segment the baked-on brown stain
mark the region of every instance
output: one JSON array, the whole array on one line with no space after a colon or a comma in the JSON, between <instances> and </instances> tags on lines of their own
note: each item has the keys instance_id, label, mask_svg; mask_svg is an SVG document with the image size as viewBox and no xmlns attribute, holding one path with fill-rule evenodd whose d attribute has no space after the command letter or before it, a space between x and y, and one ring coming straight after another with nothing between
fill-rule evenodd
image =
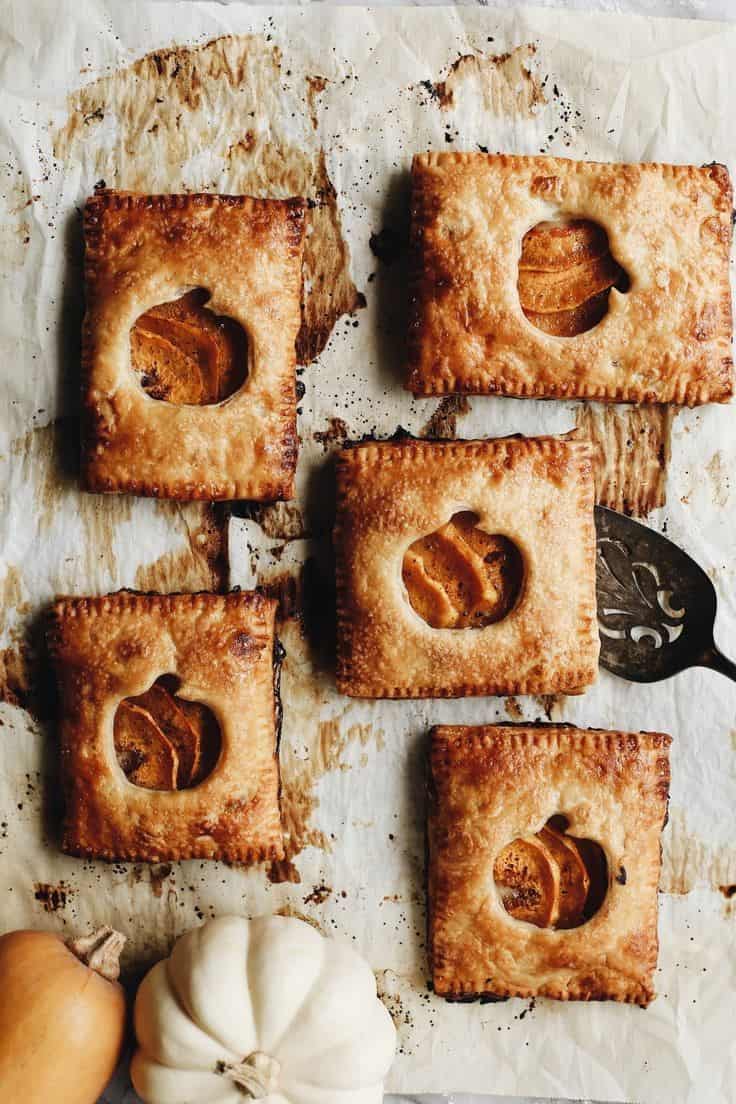
<instances>
[{"instance_id":1,"label":"baked-on brown stain","mask_svg":"<svg viewBox=\"0 0 736 1104\"><path fill-rule=\"evenodd\" d=\"M608 886L608 871L605 856L600 846L589 840L579 840L566 834L567 821L562 817L553 817L535 836L513 840L497 856L494 866L494 877L505 909L513 918L545 928L564 930L580 926L592 917L600 908Z\"/></svg>"},{"instance_id":2,"label":"baked-on brown stain","mask_svg":"<svg viewBox=\"0 0 736 1104\"><path fill-rule=\"evenodd\" d=\"M629 286L628 277L612 256L605 230L596 223L581 218L557 222L541 222L529 230L523 237L518 276L519 299L525 316L534 326L554 336L571 338L595 327L607 313L610 288L615 287L624 292Z\"/></svg>"},{"instance_id":3,"label":"baked-on brown stain","mask_svg":"<svg viewBox=\"0 0 736 1104\"><path fill-rule=\"evenodd\" d=\"M500 620L510 612L519 597L523 580L523 560L520 552L514 543L502 535L486 533L478 527L478 516L470 511L463 511L456 514L444 525L433 533L414 542L405 553L402 573L410 603L421 618L434 628L443 629L481 628Z\"/></svg>"},{"instance_id":4,"label":"baked-on brown stain","mask_svg":"<svg viewBox=\"0 0 736 1104\"><path fill-rule=\"evenodd\" d=\"M457 435L457 423L459 418L469 413L472 408L468 397L464 395L449 395L440 400L433 414L420 432L420 436L429 439L454 439Z\"/></svg>"},{"instance_id":5,"label":"baked-on brown stain","mask_svg":"<svg viewBox=\"0 0 736 1104\"><path fill-rule=\"evenodd\" d=\"M721 887L736 883L736 847L722 844L718 845L712 844L693 835L689 830L686 813L682 808L670 807L668 828L663 838L662 868L660 878L660 891L676 895L686 895L699 886L707 886L716 891L721 891Z\"/></svg>"},{"instance_id":6,"label":"baked-on brown stain","mask_svg":"<svg viewBox=\"0 0 736 1104\"><path fill-rule=\"evenodd\" d=\"M38 882L34 884L34 897L47 913L55 912L64 909L69 899L76 892L66 883L62 881L55 885Z\"/></svg>"},{"instance_id":7,"label":"baked-on brown stain","mask_svg":"<svg viewBox=\"0 0 736 1104\"><path fill-rule=\"evenodd\" d=\"M172 864L168 863L149 866L149 878L151 890L153 894L156 898L161 898L163 893L164 886L170 877L173 869Z\"/></svg>"},{"instance_id":8,"label":"baked-on brown stain","mask_svg":"<svg viewBox=\"0 0 736 1104\"><path fill-rule=\"evenodd\" d=\"M462 94L465 89L472 89L476 96L480 93L480 101L484 112L498 116L530 118L547 102L542 85L530 67L537 48L532 42L518 46L510 52L499 55L474 54L461 56L451 66L446 77L431 90L433 96L444 110L462 106Z\"/></svg>"},{"instance_id":9,"label":"baked-on brown stain","mask_svg":"<svg viewBox=\"0 0 736 1104\"><path fill-rule=\"evenodd\" d=\"M561 713L561 707L564 702L564 695L553 694L547 695L539 695L536 699L542 709L547 720L549 721L562 719L561 716L554 716Z\"/></svg>"},{"instance_id":10,"label":"baked-on brown stain","mask_svg":"<svg viewBox=\"0 0 736 1104\"><path fill-rule=\"evenodd\" d=\"M228 589L229 576L228 551L229 509L227 504L181 503L169 500L155 500L154 509L170 523L184 529L186 542L183 548L165 553L152 563L139 566L135 575L135 588L143 592L169 593L206 591L221 592Z\"/></svg>"},{"instance_id":11,"label":"baked-on brown stain","mask_svg":"<svg viewBox=\"0 0 736 1104\"><path fill-rule=\"evenodd\" d=\"M298 360L305 364L322 351L338 318L366 303L350 278L349 250L343 236L337 198L313 124L317 89L307 75L291 70L286 81L279 50L259 35L227 35L196 46L177 46L147 54L131 64L86 85L68 97L68 122L53 135L56 160L77 166L88 180L104 180L107 187L150 194L189 191L206 191L269 198L305 197L310 204L303 270L302 324L297 341ZM115 129L115 143L100 141L100 125ZM206 167L200 154L207 149Z\"/></svg>"},{"instance_id":12,"label":"baked-on brown stain","mask_svg":"<svg viewBox=\"0 0 736 1104\"><path fill-rule=\"evenodd\" d=\"M339 446L344 444L348 439L350 435L349 429L344 420L338 417L332 417L328 419L327 429L313 432L313 439L323 446L324 451L328 451L333 446Z\"/></svg>"},{"instance_id":13,"label":"baked-on brown stain","mask_svg":"<svg viewBox=\"0 0 736 1104\"><path fill-rule=\"evenodd\" d=\"M718 507L722 508L727 505L730 495L730 468L721 451L717 450L712 456L705 469L712 482L712 495L713 503Z\"/></svg>"},{"instance_id":14,"label":"baked-on brown stain","mask_svg":"<svg viewBox=\"0 0 736 1104\"><path fill-rule=\"evenodd\" d=\"M270 881L299 883L301 878L293 860L306 847L311 846L327 851L331 850L332 844L328 836L311 823L319 802L315 785L329 771L350 769L344 758L348 748L357 743L364 749L372 742L379 751L384 745L383 733L369 724L347 724L344 728L340 718L319 723L313 736L308 733L307 754L296 754L292 742L282 743L280 756L281 776L280 802L286 857L284 861L270 864L266 872ZM298 671L290 666L289 657L300 649L291 625L281 634L286 644L287 656L283 672L289 700L304 707L305 721L313 716L322 700L318 684L299 663ZM294 678L300 681L294 685Z\"/></svg>"},{"instance_id":15,"label":"baked-on brown stain","mask_svg":"<svg viewBox=\"0 0 736 1104\"><path fill-rule=\"evenodd\" d=\"M154 399L175 404L209 405L219 403L240 389L247 376L248 343L245 331L232 319L215 315L205 306L210 294L202 288L195 288L173 301L155 306L139 317L131 330L131 367L138 375L142 388Z\"/></svg>"},{"instance_id":16,"label":"baked-on brown stain","mask_svg":"<svg viewBox=\"0 0 736 1104\"><path fill-rule=\"evenodd\" d=\"M611 405L581 403L576 410L576 427L569 436L574 439L586 439L592 443L594 450L593 462L596 490L596 501L600 504L630 515L645 516L653 509L663 506L666 500L666 478L671 449L671 435L674 413L671 407L664 405L618 407Z\"/></svg>"},{"instance_id":17,"label":"baked-on brown stain","mask_svg":"<svg viewBox=\"0 0 736 1104\"><path fill-rule=\"evenodd\" d=\"M0 701L26 710L39 717L39 711L36 707L36 697L34 693L34 679L31 659L28 650L21 642L18 645L0 649ZM42 710L41 715L45 715Z\"/></svg>"},{"instance_id":18,"label":"baked-on brown stain","mask_svg":"<svg viewBox=\"0 0 736 1104\"><path fill-rule=\"evenodd\" d=\"M504 701L504 707L508 716L514 721L521 721L524 715L516 697L512 696L507 696Z\"/></svg>"},{"instance_id":19,"label":"baked-on brown stain","mask_svg":"<svg viewBox=\"0 0 736 1104\"><path fill-rule=\"evenodd\" d=\"M329 898L332 893L332 888L323 883L315 887L308 895L303 898L304 904L311 904L321 905Z\"/></svg>"},{"instance_id":20,"label":"baked-on brown stain","mask_svg":"<svg viewBox=\"0 0 736 1104\"><path fill-rule=\"evenodd\" d=\"M158 790L183 790L199 785L213 770L220 753L221 737L219 726L212 712L203 704L181 698L176 694L177 680L171 676L162 676L143 694L122 700L117 710L114 722L114 739L117 758L128 780L136 786Z\"/></svg>"},{"instance_id":21,"label":"baked-on brown stain","mask_svg":"<svg viewBox=\"0 0 736 1104\"><path fill-rule=\"evenodd\" d=\"M132 518L134 499L123 495L105 498L104 506L98 496L79 493L77 462L80 435L78 419L64 418L33 430L14 441L12 447L17 484L32 489L39 537L48 538L58 520L76 519L82 530L81 539L74 543L73 554L60 559L58 573L48 582L59 593L72 593L81 589L90 592L110 586L110 576L120 587L115 538L120 525Z\"/></svg>"}]
</instances>

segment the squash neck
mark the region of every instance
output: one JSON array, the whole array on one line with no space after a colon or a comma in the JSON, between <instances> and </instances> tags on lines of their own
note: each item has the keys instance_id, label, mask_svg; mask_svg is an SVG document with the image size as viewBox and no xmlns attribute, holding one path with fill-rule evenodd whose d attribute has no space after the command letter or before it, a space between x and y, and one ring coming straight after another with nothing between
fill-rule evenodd
<instances>
[{"instance_id":1,"label":"squash neck","mask_svg":"<svg viewBox=\"0 0 736 1104\"><path fill-rule=\"evenodd\" d=\"M241 1089L246 1097L257 1100L265 1099L277 1090L280 1065L275 1059L261 1052L254 1052L241 1062L228 1064L224 1062L218 1063L217 1072L231 1081Z\"/></svg>"},{"instance_id":2,"label":"squash neck","mask_svg":"<svg viewBox=\"0 0 736 1104\"><path fill-rule=\"evenodd\" d=\"M117 981L120 974L120 956L127 937L108 926L104 926L87 936L67 941L67 947L83 964L97 973L108 981Z\"/></svg>"}]
</instances>

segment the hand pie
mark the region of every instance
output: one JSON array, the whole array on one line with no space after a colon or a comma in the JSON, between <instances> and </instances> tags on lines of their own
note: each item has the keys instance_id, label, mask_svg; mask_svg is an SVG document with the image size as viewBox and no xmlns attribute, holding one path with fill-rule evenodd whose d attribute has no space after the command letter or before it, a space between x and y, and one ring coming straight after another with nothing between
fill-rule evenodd
<instances>
[{"instance_id":1,"label":"hand pie","mask_svg":"<svg viewBox=\"0 0 736 1104\"><path fill-rule=\"evenodd\" d=\"M412 698L525 693L579 693L596 678L599 643L596 621L593 485L590 445L551 438L509 438L483 441L377 443L345 448L337 460L337 516L334 537L336 557L338 618L337 688L354 697Z\"/></svg>"},{"instance_id":2,"label":"hand pie","mask_svg":"<svg viewBox=\"0 0 736 1104\"><path fill-rule=\"evenodd\" d=\"M83 410L82 477L86 490L128 493L178 499L231 499L272 500L292 497L297 453L295 375L295 340L300 324L301 267L304 233L304 203L298 199L279 201L236 196L200 195L149 196L105 191L88 200L85 210L85 272L87 305L83 337Z\"/></svg>"},{"instance_id":3,"label":"hand pie","mask_svg":"<svg viewBox=\"0 0 736 1104\"><path fill-rule=\"evenodd\" d=\"M412 169L412 243L408 389L418 395L464 393L634 402L696 404L727 401L733 392L731 293L729 277L732 195L728 171L723 165L689 166L579 162L558 158L456 153L428 153L415 156Z\"/></svg>"},{"instance_id":4,"label":"hand pie","mask_svg":"<svg viewBox=\"0 0 736 1104\"><path fill-rule=\"evenodd\" d=\"M608 732L560 726L439 726L431 734L428 828L429 947L435 993L453 1000L541 996L567 1000L618 1000L646 1006L654 997L652 980L657 960L657 895L660 866L660 835L666 815L669 787L669 737L661 734Z\"/></svg>"},{"instance_id":5,"label":"hand pie","mask_svg":"<svg viewBox=\"0 0 736 1104\"><path fill-rule=\"evenodd\" d=\"M252 863L282 859L273 667L275 602L256 593L151 595L123 592L99 598L63 598L55 604L49 640L59 683L62 780L66 806L62 847L69 853L111 860L152 862L196 858Z\"/></svg>"}]
</instances>

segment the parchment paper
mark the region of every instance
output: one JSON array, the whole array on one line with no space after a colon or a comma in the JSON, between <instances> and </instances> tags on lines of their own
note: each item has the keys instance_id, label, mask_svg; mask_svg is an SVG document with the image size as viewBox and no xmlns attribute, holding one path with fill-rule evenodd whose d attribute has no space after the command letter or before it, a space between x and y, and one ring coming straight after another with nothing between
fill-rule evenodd
<instances>
[{"instance_id":1,"label":"parchment paper","mask_svg":"<svg viewBox=\"0 0 736 1104\"><path fill-rule=\"evenodd\" d=\"M483 399L460 401L414 400L401 390L408 168L414 150L474 148L619 160L723 161L736 170L734 29L724 25L528 11L457 9L263 8L131 3L112 8L97 0L45 4L20 0L3 6L0 72L2 299L0 304L2 636L0 711L0 920L3 930L28 925L74 930L109 921L129 935L126 965L132 975L164 952L177 934L211 914L286 910L315 919L327 933L352 941L371 961L400 1033L400 1049L386 1089L399 1092L485 1092L655 1102L732 1101L736 1082L736 912L728 888L736 882L736 688L715 674L694 670L660 686L632 687L605 674L583 698L354 703L335 694L330 659L331 451L346 437L406 430L464 436L568 431L581 415L575 404ZM81 307L79 206L102 177L108 186L288 192L296 178L318 204L310 281L314 351L337 313L357 303L350 275L367 306L339 319L323 352L301 372L299 498L292 508L228 510L79 495L76 484L78 335ZM430 724L523 718L670 731L674 738L671 819L664 836L657 1002L649 1009L548 1002L447 1006L428 991L424 939L424 760ZM284 600L284 723L281 752L290 861L279 870L244 870L197 862L149 867L82 862L60 854L54 729L39 640L42 614L54 592L99 593L125 586L176 590L265 583ZM718 640L736 654L733 408L680 412L673 421L665 506L649 516L704 564L719 589ZM153 59L120 75L138 57L174 44L200 45L225 34L258 36ZM311 277L330 271L341 289L334 301ZM103 82L79 97L73 91L98 78ZM623 450L636 460L636 440Z\"/></svg>"}]
</instances>

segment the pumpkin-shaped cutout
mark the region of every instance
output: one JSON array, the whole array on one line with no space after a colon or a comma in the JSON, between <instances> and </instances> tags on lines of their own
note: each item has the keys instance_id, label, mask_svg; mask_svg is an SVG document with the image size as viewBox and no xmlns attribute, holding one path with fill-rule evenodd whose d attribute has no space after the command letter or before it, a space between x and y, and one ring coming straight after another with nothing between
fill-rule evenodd
<instances>
[{"instance_id":1,"label":"pumpkin-shaped cutout","mask_svg":"<svg viewBox=\"0 0 736 1104\"><path fill-rule=\"evenodd\" d=\"M506 617L518 602L523 585L524 567L521 552L512 540L500 534L489 534L479 527L479 516L471 511L460 511L434 532L413 542L404 556L402 575L409 602L417 614L433 628L444 629L483 628Z\"/></svg>"},{"instance_id":2,"label":"pumpkin-shaped cutout","mask_svg":"<svg viewBox=\"0 0 736 1104\"><path fill-rule=\"evenodd\" d=\"M368 964L351 948L323 937L311 925L293 918L275 916L252 920L227 916L209 922L178 939L169 958L158 963L144 979L136 997L134 1020L138 1046L130 1065L134 1088L146 1104L205 1104L243 1104L244 1100L262 1099L271 1104L382 1104L384 1079L394 1057L396 1033L391 1017L377 996L375 978Z\"/></svg>"},{"instance_id":3,"label":"pumpkin-shaped cutout","mask_svg":"<svg viewBox=\"0 0 736 1104\"><path fill-rule=\"evenodd\" d=\"M204 288L194 288L173 301L154 306L137 319L131 330L131 365L146 393L153 399L179 405L209 405L218 403L238 391L245 381L248 370L248 343L245 331L234 319L217 315L207 308L206 303L210 296Z\"/></svg>"},{"instance_id":4,"label":"pumpkin-shaped cutout","mask_svg":"<svg viewBox=\"0 0 736 1104\"><path fill-rule=\"evenodd\" d=\"M214 769L221 752L221 731L215 716L206 705L178 696L179 680L171 674L159 677L144 694L124 699L118 707L114 721L114 744L118 762L130 783L153 790L183 790L199 785Z\"/></svg>"},{"instance_id":5,"label":"pumpkin-shaped cutout","mask_svg":"<svg viewBox=\"0 0 736 1104\"><path fill-rule=\"evenodd\" d=\"M514 839L497 856L494 865L494 879L504 907L512 918L544 928L571 929L586 923L600 909L608 888L608 866L604 851L595 841L580 839L567 834L568 821L557 814L535 836Z\"/></svg>"},{"instance_id":6,"label":"pumpkin-shaped cutout","mask_svg":"<svg viewBox=\"0 0 736 1104\"><path fill-rule=\"evenodd\" d=\"M527 319L538 329L557 337L574 337L595 327L607 313L611 288L627 292L631 283L625 271L612 255L605 228L585 218L540 222L526 233L523 239L518 274L518 290L521 307Z\"/></svg>"}]
</instances>

